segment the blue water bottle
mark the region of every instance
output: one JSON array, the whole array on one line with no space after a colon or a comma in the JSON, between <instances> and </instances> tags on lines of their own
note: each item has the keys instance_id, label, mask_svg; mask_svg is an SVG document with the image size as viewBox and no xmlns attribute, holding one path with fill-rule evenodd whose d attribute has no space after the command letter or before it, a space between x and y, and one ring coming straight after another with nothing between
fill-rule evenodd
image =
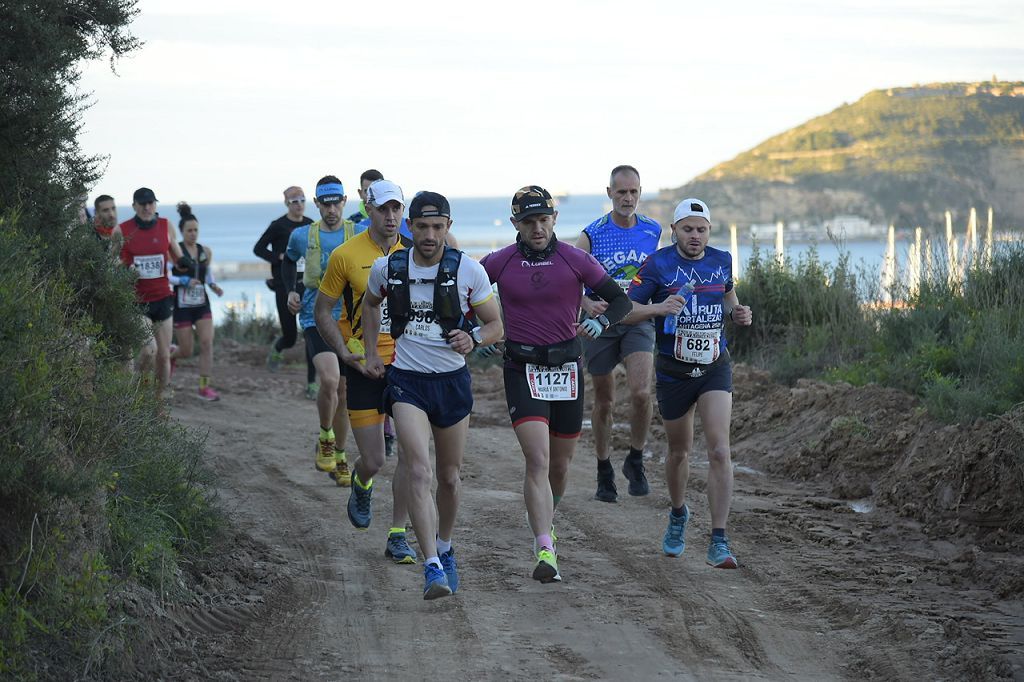
<instances>
[{"instance_id":1,"label":"blue water bottle","mask_svg":"<svg viewBox=\"0 0 1024 682\"><path fill-rule=\"evenodd\" d=\"M678 319L677 315L665 315L663 330L666 335L675 335ZM684 307L689 302L689 298L693 293L695 289L695 281L691 280L676 292L684 297Z\"/></svg>"}]
</instances>

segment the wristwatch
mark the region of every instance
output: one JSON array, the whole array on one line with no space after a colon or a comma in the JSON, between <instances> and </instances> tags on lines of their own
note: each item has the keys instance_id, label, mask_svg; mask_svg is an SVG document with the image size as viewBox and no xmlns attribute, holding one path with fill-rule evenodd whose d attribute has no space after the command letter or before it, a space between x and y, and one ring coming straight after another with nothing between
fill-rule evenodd
<instances>
[{"instance_id":1,"label":"wristwatch","mask_svg":"<svg viewBox=\"0 0 1024 682\"><path fill-rule=\"evenodd\" d=\"M482 344L481 328L479 326L474 328L470 331L470 335L474 343L474 349L478 346Z\"/></svg>"},{"instance_id":2,"label":"wristwatch","mask_svg":"<svg viewBox=\"0 0 1024 682\"><path fill-rule=\"evenodd\" d=\"M608 319L604 314L600 314L594 318L603 326L604 330L606 330L612 325Z\"/></svg>"}]
</instances>

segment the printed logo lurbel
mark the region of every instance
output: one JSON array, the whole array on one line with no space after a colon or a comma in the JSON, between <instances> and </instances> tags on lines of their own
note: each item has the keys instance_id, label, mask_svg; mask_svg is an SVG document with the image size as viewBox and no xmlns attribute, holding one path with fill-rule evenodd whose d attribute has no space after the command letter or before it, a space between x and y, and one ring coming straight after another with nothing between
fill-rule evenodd
<instances>
[{"instance_id":1,"label":"printed logo lurbel","mask_svg":"<svg viewBox=\"0 0 1024 682\"><path fill-rule=\"evenodd\" d=\"M525 268L534 267L552 266L553 264L550 260L541 262L532 263L526 260L521 260L521 267Z\"/></svg>"}]
</instances>

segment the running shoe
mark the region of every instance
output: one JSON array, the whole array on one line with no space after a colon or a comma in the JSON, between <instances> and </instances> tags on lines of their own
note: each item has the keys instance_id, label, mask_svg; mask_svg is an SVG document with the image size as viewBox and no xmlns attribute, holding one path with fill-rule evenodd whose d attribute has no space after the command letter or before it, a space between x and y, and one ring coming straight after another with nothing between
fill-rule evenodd
<instances>
[{"instance_id":1,"label":"running shoe","mask_svg":"<svg viewBox=\"0 0 1024 682\"><path fill-rule=\"evenodd\" d=\"M317 399L319 391L319 384L314 382L314 383L308 383L305 392L305 398L312 401L318 400Z\"/></svg>"},{"instance_id":2,"label":"running shoe","mask_svg":"<svg viewBox=\"0 0 1024 682\"><path fill-rule=\"evenodd\" d=\"M440 560L446 576L448 584L453 595L457 591L459 584L459 578L457 570L457 563L454 554L454 549L450 548L448 551L440 555Z\"/></svg>"},{"instance_id":3,"label":"running shoe","mask_svg":"<svg viewBox=\"0 0 1024 682\"><path fill-rule=\"evenodd\" d=\"M347 512L349 519L353 526L363 531L369 527L372 517L371 501L372 493L372 486L364 489L359 483L354 474L353 477L350 496L347 505Z\"/></svg>"},{"instance_id":4,"label":"running shoe","mask_svg":"<svg viewBox=\"0 0 1024 682\"><path fill-rule=\"evenodd\" d=\"M316 451L315 465L318 470L330 473L336 471L335 446L335 441L331 440L318 440Z\"/></svg>"},{"instance_id":5,"label":"running shoe","mask_svg":"<svg viewBox=\"0 0 1024 682\"><path fill-rule=\"evenodd\" d=\"M430 600L451 595L453 592L448 583L446 575L443 569L437 567L432 564L425 564L424 569L424 590L423 592L424 600Z\"/></svg>"},{"instance_id":6,"label":"running shoe","mask_svg":"<svg viewBox=\"0 0 1024 682\"><path fill-rule=\"evenodd\" d=\"M685 530L689 517L689 513L688 506L683 505L683 516L675 516L670 509L669 514L669 522L663 538L663 551L667 556L678 557L683 554L685 547Z\"/></svg>"},{"instance_id":7,"label":"running shoe","mask_svg":"<svg viewBox=\"0 0 1024 682\"><path fill-rule=\"evenodd\" d=\"M561 577L558 570L557 559L554 552L545 548L540 550L537 554L537 562L534 569L532 577L542 583L548 583L561 581Z\"/></svg>"},{"instance_id":8,"label":"running shoe","mask_svg":"<svg viewBox=\"0 0 1024 682\"><path fill-rule=\"evenodd\" d=\"M203 400L208 401L218 401L220 398L219 394L213 389L208 386L198 389L198 397Z\"/></svg>"},{"instance_id":9,"label":"running shoe","mask_svg":"<svg viewBox=\"0 0 1024 682\"><path fill-rule=\"evenodd\" d=\"M384 438L385 440L385 456L388 458L394 456L395 446L396 439L394 435L385 434Z\"/></svg>"},{"instance_id":10,"label":"running shoe","mask_svg":"<svg viewBox=\"0 0 1024 682\"><path fill-rule=\"evenodd\" d=\"M388 534L384 555L399 564L416 564L416 553L409 545L405 532L393 532Z\"/></svg>"},{"instance_id":11,"label":"running shoe","mask_svg":"<svg viewBox=\"0 0 1024 682\"><path fill-rule=\"evenodd\" d=\"M331 475L339 487L347 487L351 485L351 473L346 458L339 459L337 458L338 450L335 453L335 470ZM345 454L343 450L341 454Z\"/></svg>"},{"instance_id":12,"label":"running shoe","mask_svg":"<svg viewBox=\"0 0 1024 682\"><path fill-rule=\"evenodd\" d=\"M614 469L609 467L607 472L603 472L599 469L597 477L597 490L594 499L601 501L611 503L617 502L617 490L614 479L615 478Z\"/></svg>"},{"instance_id":13,"label":"running shoe","mask_svg":"<svg viewBox=\"0 0 1024 682\"><path fill-rule=\"evenodd\" d=\"M710 543L707 554L707 563L713 567L718 568L734 569L738 567L738 563L735 557L730 550L727 537L717 540L713 538Z\"/></svg>"},{"instance_id":14,"label":"running shoe","mask_svg":"<svg viewBox=\"0 0 1024 682\"><path fill-rule=\"evenodd\" d=\"M645 473L642 457L627 457L623 463L622 472L629 482L628 491L631 496L645 496L649 494L649 485Z\"/></svg>"},{"instance_id":15,"label":"running shoe","mask_svg":"<svg viewBox=\"0 0 1024 682\"><path fill-rule=\"evenodd\" d=\"M267 366L269 371L276 372L280 367L283 361L283 353L277 350L276 347L277 340L275 340L270 347L267 358Z\"/></svg>"}]
</instances>

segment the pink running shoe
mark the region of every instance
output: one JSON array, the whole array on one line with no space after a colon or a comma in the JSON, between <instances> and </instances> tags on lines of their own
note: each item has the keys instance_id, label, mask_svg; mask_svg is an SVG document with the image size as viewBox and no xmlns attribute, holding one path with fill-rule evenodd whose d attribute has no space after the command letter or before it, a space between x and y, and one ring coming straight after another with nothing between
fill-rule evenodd
<instances>
[{"instance_id":1,"label":"pink running shoe","mask_svg":"<svg viewBox=\"0 0 1024 682\"><path fill-rule=\"evenodd\" d=\"M218 401L220 398L219 394L211 387L207 386L198 390L198 397L203 400L210 401Z\"/></svg>"}]
</instances>

